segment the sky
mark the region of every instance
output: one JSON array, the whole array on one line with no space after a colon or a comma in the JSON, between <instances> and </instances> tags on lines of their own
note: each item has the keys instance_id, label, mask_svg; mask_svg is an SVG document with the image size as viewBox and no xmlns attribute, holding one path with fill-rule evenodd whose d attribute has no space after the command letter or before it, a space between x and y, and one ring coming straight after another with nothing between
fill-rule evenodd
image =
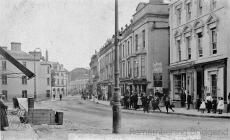
<instances>
[{"instance_id":1,"label":"sky","mask_svg":"<svg viewBox=\"0 0 230 140\"><path fill-rule=\"evenodd\" d=\"M92 55L101 48L107 39L112 37L114 33L114 0L0 0L0 46L7 46L10 50L10 42L22 42L22 50L26 52L32 51L36 48L40 48L44 56L46 49L49 53L49 60L64 64L64 67L69 71L77 67L82 67L89 68L89 63ZM129 24L132 17L139 2L147 2L150 0L119 0L119 27L124 27L125 24Z\"/></svg>"}]
</instances>

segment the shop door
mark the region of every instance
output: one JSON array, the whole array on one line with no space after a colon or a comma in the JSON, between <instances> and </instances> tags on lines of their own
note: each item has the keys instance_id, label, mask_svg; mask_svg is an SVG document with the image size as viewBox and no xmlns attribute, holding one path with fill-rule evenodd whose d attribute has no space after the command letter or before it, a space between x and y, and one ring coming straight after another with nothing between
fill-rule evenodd
<instances>
[{"instance_id":1,"label":"shop door","mask_svg":"<svg viewBox=\"0 0 230 140\"><path fill-rule=\"evenodd\" d=\"M203 72L201 71L197 71L197 95L199 99L201 99L203 95L203 89L202 91L203 83Z\"/></svg>"}]
</instances>

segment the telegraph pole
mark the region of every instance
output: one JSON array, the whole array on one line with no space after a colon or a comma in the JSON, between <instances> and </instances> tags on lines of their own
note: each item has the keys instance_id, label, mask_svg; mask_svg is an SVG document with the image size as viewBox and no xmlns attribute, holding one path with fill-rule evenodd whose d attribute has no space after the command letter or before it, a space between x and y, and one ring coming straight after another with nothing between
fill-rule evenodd
<instances>
[{"instance_id":1,"label":"telegraph pole","mask_svg":"<svg viewBox=\"0 0 230 140\"><path fill-rule=\"evenodd\" d=\"M112 106L113 114L113 131L112 133L116 134L120 133L121 125L121 112L120 108L121 108L120 100L120 96L119 79L119 68L118 51L118 34L119 36L118 29L118 0L115 0L115 39L114 43L115 47L115 65L114 63L115 70L114 74L115 84L113 96L112 101L113 108Z\"/></svg>"}]
</instances>

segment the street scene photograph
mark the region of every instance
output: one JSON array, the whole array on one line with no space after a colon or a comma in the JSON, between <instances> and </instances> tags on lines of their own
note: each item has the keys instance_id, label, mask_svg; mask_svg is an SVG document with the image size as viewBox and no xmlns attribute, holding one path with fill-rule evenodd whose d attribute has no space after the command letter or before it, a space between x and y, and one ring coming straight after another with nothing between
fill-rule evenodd
<instances>
[{"instance_id":1,"label":"street scene photograph","mask_svg":"<svg viewBox=\"0 0 230 140\"><path fill-rule=\"evenodd\" d=\"M225 0L0 0L0 134L0 140L134 140L230 140L230 24L230 0Z\"/></svg>"}]
</instances>

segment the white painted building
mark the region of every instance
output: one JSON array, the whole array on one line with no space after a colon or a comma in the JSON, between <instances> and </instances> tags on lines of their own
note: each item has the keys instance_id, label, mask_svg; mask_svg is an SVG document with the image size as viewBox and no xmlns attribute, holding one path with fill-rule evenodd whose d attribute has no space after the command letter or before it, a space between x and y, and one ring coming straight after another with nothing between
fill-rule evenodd
<instances>
[{"instance_id":1,"label":"white painted building","mask_svg":"<svg viewBox=\"0 0 230 140\"><path fill-rule=\"evenodd\" d=\"M38 99L45 99L50 92L51 90L51 78L50 69L51 65L47 63L43 60L41 52L33 52L27 53L21 50L21 43L11 42L11 47L10 51L7 47L2 47L17 60L20 62L31 71L35 73L36 77L36 94ZM1 75L0 90L5 96L8 101L12 101L13 96L14 97L34 97L34 86L35 86L34 82L34 78L30 79L26 79L28 78L17 68L2 56L0 56L0 73ZM33 71L36 70L35 72Z\"/></svg>"}]
</instances>

